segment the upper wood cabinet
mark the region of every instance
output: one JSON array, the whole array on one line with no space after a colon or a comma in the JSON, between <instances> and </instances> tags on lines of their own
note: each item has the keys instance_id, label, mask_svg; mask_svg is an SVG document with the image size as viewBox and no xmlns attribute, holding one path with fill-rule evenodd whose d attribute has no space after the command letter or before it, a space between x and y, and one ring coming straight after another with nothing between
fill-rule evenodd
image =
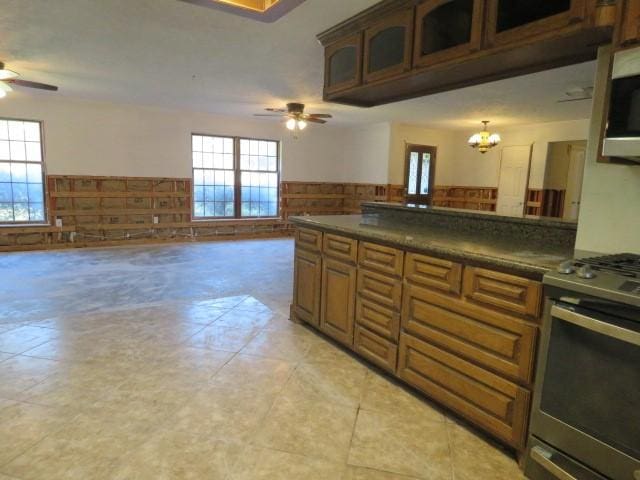
<instances>
[{"instance_id":1,"label":"upper wood cabinet","mask_svg":"<svg viewBox=\"0 0 640 480\"><path fill-rule=\"evenodd\" d=\"M488 0L487 24L486 28L487 42L490 46L494 46L529 41L542 36L560 34L559 30L567 28L584 21L587 15L586 6L586 0Z\"/></svg>"},{"instance_id":2,"label":"upper wood cabinet","mask_svg":"<svg viewBox=\"0 0 640 480\"><path fill-rule=\"evenodd\" d=\"M325 92L331 93L346 89L352 88L361 84L362 78L362 33L357 33L337 41L325 48Z\"/></svg>"},{"instance_id":3,"label":"upper wood cabinet","mask_svg":"<svg viewBox=\"0 0 640 480\"><path fill-rule=\"evenodd\" d=\"M393 76L408 71L411 67L411 57L413 33L413 9L401 11L386 18L366 29L364 33L364 68L363 79L365 83Z\"/></svg>"},{"instance_id":4,"label":"upper wood cabinet","mask_svg":"<svg viewBox=\"0 0 640 480\"><path fill-rule=\"evenodd\" d=\"M616 30L616 44L620 47L634 46L640 43L640 1L636 0L618 0L622 2L618 8Z\"/></svg>"},{"instance_id":5,"label":"upper wood cabinet","mask_svg":"<svg viewBox=\"0 0 640 480\"><path fill-rule=\"evenodd\" d=\"M427 0L417 6L416 12L413 62L414 66L426 66L465 55L480 49L482 40L482 30L485 0Z\"/></svg>"}]
</instances>

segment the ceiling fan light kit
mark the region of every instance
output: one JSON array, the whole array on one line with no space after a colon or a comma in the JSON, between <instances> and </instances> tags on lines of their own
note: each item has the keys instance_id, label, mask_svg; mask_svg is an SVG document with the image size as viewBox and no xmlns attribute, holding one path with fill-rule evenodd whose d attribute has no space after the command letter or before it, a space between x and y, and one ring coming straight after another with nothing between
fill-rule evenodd
<instances>
[{"instance_id":1,"label":"ceiling fan light kit","mask_svg":"<svg viewBox=\"0 0 640 480\"><path fill-rule=\"evenodd\" d=\"M501 138L499 134L495 133L490 133L487 129L487 125L491 122L487 121L482 121L484 127L482 131L475 134L470 137L468 141L469 146L473 148L478 150L481 154L485 154L487 151L496 146L501 142Z\"/></svg>"},{"instance_id":2,"label":"ceiling fan light kit","mask_svg":"<svg viewBox=\"0 0 640 480\"><path fill-rule=\"evenodd\" d=\"M301 103L292 103L287 104L286 109L276 108L266 108L265 110L271 113L266 114L256 114L253 116L266 117L283 117L287 118L285 124L286 128L294 133L294 139L296 132L304 130L308 125L310 123L323 124L327 123L325 119L329 119L333 116L329 114L324 114L304 113L305 105Z\"/></svg>"},{"instance_id":3,"label":"ceiling fan light kit","mask_svg":"<svg viewBox=\"0 0 640 480\"><path fill-rule=\"evenodd\" d=\"M57 91L59 87L42 83L19 79L19 74L11 70L5 68L4 62L0 62L0 98L6 97L8 93L12 91L11 85L22 87L40 89L50 91Z\"/></svg>"}]
</instances>

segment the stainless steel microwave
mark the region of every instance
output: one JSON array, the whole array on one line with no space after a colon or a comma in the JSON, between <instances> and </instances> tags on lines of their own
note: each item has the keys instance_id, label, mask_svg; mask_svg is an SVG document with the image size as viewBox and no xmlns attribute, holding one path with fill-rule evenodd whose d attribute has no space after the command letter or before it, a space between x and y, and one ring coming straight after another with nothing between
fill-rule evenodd
<instances>
[{"instance_id":1,"label":"stainless steel microwave","mask_svg":"<svg viewBox=\"0 0 640 480\"><path fill-rule=\"evenodd\" d=\"M607 127L603 149L603 156L620 157L640 163L640 47L616 53L614 57L612 76L609 112Z\"/></svg>"}]
</instances>

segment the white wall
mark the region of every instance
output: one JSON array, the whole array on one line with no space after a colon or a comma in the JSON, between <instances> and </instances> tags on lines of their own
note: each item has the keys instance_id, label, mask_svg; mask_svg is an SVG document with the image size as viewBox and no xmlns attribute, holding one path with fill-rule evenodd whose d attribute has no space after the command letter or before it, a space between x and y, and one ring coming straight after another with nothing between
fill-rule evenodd
<instances>
[{"instance_id":1,"label":"white wall","mask_svg":"<svg viewBox=\"0 0 640 480\"><path fill-rule=\"evenodd\" d=\"M576 248L582 250L606 253L618 253L627 252L640 254L640 166L627 166L596 163L599 142L593 140L598 139L602 123L607 78L609 70L609 48L602 48L599 55L598 68L595 86L590 140L587 149L584 180L582 194Z\"/></svg>"},{"instance_id":2,"label":"white wall","mask_svg":"<svg viewBox=\"0 0 640 480\"><path fill-rule=\"evenodd\" d=\"M273 121L216 116L210 114L70 99L59 95L31 95L15 91L11 96L0 102L0 117L44 120L46 165L48 174L124 176L159 176L187 178L191 176L190 149L190 133L199 133L246 136L282 140L282 180L319 181L345 181L344 153L351 139L349 130L329 125L319 126L311 125L295 141L282 124ZM380 170L386 173L386 166Z\"/></svg>"},{"instance_id":3,"label":"white wall","mask_svg":"<svg viewBox=\"0 0 640 480\"><path fill-rule=\"evenodd\" d=\"M449 175L450 181L449 185L470 186L483 186L492 187L498 185L500 168L501 149L506 146L533 145L530 179L529 184L531 188L543 188L549 143L563 141L588 139L589 119L572 121L543 123L496 129L489 128L490 132L496 130L502 137L502 143L498 146L484 154L470 148L467 144L468 138L481 129L458 132L454 135L454 151Z\"/></svg>"},{"instance_id":4,"label":"white wall","mask_svg":"<svg viewBox=\"0 0 640 480\"><path fill-rule=\"evenodd\" d=\"M388 168L391 133L391 123L380 123L350 128L346 132L344 157L344 181L358 183L369 183L384 184L388 183Z\"/></svg>"}]
</instances>

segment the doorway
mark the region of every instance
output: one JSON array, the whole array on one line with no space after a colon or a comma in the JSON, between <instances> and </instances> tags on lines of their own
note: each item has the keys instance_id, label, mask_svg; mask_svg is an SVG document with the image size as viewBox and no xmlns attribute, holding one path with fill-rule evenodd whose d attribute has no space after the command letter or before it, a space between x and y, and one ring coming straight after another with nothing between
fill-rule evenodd
<instances>
[{"instance_id":1,"label":"doorway","mask_svg":"<svg viewBox=\"0 0 640 480\"><path fill-rule=\"evenodd\" d=\"M500 175L498 189L498 196L496 212L499 215L519 217L524 217L525 205L529 176L532 148L529 144L528 146L511 146L502 148L501 157Z\"/></svg>"},{"instance_id":2,"label":"doorway","mask_svg":"<svg viewBox=\"0 0 640 480\"><path fill-rule=\"evenodd\" d=\"M431 205L433 196L433 187L435 175L436 153L436 147L430 146L407 144L406 149L405 180L405 184L406 202L421 205Z\"/></svg>"}]
</instances>

